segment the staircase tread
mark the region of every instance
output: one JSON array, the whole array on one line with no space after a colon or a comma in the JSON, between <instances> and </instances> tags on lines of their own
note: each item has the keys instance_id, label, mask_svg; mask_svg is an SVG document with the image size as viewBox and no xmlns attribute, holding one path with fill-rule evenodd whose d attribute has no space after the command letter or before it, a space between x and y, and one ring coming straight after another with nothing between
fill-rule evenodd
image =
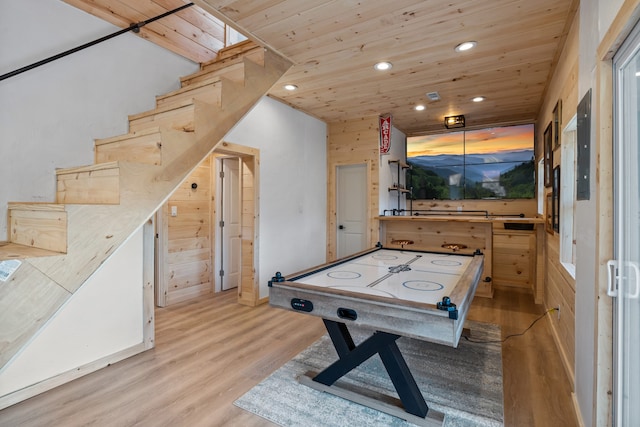
<instances>
[{"instance_id":1,"label":"staircase tread","mask_svg":"<svg viewBox=\"0 0 640 427\"><path fill-rule=\"evenodd\" d=\"M88 165L76 167L66 168L62 168L56 169L56 175L60 175L74 173L89 172L101 170L112 169L118 168L120 161L110 161L112 162L107 162Z\"/></svg>"},{"instance_id":2,"label":"staircase tread","mask_svg":"<svg viewBox=\"0 0 640 427\"><path fill-rule=\"evenodd\" d=\"M164 113L170 111L193 106L193 99L187 99L178 105L172 105L157 107L153 109L140 113L128 116L129 121L131 121L153 115L158 114Z\"/></svg>"},{"instance_id":3,"label":"staircase tread","mask_svg":"<svg viewBox=\"0 0 640 427\"><path fill-rule=\"evenodd\" d=\"M160 133L160 127L150 127L152 128L143 129L139 131L132 132L111 137L95 139L94 141L95 145L100 145L107 144L124 140L139 137Z\"/></svg>"},{"instance_id":4,"label":"staircase tread","mask_svg":"<svg viewBox=\"0 0 640 427\"><path fill-rule=\"evenodd\" d=\"M63 204L60 204L52 202L8 202L8 210L29 210L52 211L65 211L67 207Z\"/></svg>"},{"instance_id":5,"label":"staircase tread","mask_svg":"<svg viewBox=\"0 0 640 427\"><path fill-rule=\"evenodd\" d=\"M0 242L0 261L41 257L55 256L62 255L63 253L42 249L10 242L2 241L4 242Z\"/></svg>"},{"instance_id":6,"label":"staircase tread","mask_svg":"<svg viewBox=\"0 0 640 427\"><path fill-rule=\"evenodd\" d=\"M222 62L228 59L244 55L254 49L260 48L262 47L251 40L248 39L232 45L224 47L220 50L215 58L211 60L201 64L201 68L203 68L214 63L218 62Z\"/></svg>"},{"instance_id":7,"label":"staircase tread","mask_svg":"<svg viewBox=\"0 0 640 427\"><path fill-rule=\"evenodd\" d=\"M214 74L220 72L222 72L229 67L243 64L245 58L252 60L250 55L254 49L255 50L261 49L260 45L239 54L230 56L226 58L212 60L212 61L202 64L201 69L198 71L189 75L180 77L181 86L186 87L196 83L191 83L191 80L197 79L208 74Z\"/></svg>"},{"instance_id":8,"label":"staircase tread","mask_svg":"<svg viewBox=\"0 0 640 427\"><path fill-rule=\"evenodd\" d=\"M234 63L228 64L223 67L219 68L207 69L201 70L188 76L181 77L180 80L182 88L186 88L195 87L200 83L199 79L211 74L205 81L219 79L222 73L228 71L230 67L234 67L239 68L243 66L244 62L244 58L240 58ZM196 80L195 83L191 81Z\"/></svg>"},{"instance_id":9,"label":"staircase tread","mask_svg":"<svg viewBox=\"0 0 640 427\"><path fill-rule=\"evenodd\" d=\"M251 49L255 47L260 47L259 45L250 39L246 39L236 43L226 46L219 50L218 55L225 58L227 54L232 51L246 51Z\"/></svg>"},{"instance_id":10,"label":"staircase tread","mask_svg":"<svg viewBox=\"0 0 640 427\"><path fill-rule=\"evenodd\" d=\"M180 88L174 91L161 95L156 96L156 100L159 101L197 89L207 86L212 85L221 81L224 77L219 75L215 75L210 78Z\"/></svg>"}]
</instances>

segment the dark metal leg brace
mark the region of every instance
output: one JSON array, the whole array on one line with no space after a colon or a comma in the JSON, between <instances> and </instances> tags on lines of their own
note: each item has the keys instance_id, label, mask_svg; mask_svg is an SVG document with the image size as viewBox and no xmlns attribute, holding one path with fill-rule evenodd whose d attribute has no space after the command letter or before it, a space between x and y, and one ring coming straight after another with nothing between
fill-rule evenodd
<instances>
[{"instance_id":1,"label":"dark metal leg brace","mask_svg":"<svg viewBox=\"0 0 640 427\"><path fill-rule=\"evenodd\" d=\"M314 377L314 381L330 386L343 376L374 355L378 353L393 383L403 405L407 412L420 417L425 417L428 411L428 407L396 343L400 336L395 334L377 331L356 347L346 325L342 323L324 319L325 326L339 356L338 360Z\"/></svg>"}]
</instances>

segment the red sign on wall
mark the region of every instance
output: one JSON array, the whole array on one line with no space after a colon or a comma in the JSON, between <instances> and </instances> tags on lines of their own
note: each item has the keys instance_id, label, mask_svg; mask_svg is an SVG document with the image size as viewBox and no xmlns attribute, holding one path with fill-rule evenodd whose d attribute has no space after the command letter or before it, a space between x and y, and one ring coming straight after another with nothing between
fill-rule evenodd
<instances>
[{"instance_id":1,"label":"red sign on wall","mask_svg":"<svg viewBox=\"0 0 640 427\"><path fill-rule=\"evenodd\" d=\"M391 115L384 116L380 116L379 120L380 138L380 154L387 154L389 151L391 143L391 124L392 122Z\"/></svg>"}]
</instances>

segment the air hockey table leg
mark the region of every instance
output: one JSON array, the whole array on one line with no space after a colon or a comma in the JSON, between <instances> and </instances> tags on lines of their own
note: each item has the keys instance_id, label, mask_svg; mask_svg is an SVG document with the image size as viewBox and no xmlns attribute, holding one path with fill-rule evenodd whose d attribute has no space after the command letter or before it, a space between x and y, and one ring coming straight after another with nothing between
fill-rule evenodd
<instances>
[{"instance_id":1,"label":"air hockey table leg","mask_svg":"<svg viewBox=\"0 0 640 427\"><path fill-rule=\"evenodd\" d=\"M333 385L337 380L376 354L379 355L391 379L406 412L421 418L425 417L429 409L396 343L400 335L377 331L363 342L356 346L345 324L324 319L325 325L338 354L339 359L313 378L313 381L329 386Z\"/></svg>"}]
</instances>

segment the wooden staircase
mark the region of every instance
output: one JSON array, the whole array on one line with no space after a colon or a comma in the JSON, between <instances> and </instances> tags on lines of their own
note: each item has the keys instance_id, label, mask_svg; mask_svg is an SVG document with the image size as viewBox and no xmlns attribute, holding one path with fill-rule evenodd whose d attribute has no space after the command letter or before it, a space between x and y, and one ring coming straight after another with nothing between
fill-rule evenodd
<instances>
[{"instance_id":1,"label":"wooden staircase","mask_svg":"<svg viewBox=\"0 0 640 427\"><path fill-rule=\"evenodd\" d=\"M200 71L181 80L182 89L157 97L157 107L153 110L130 116L129 134L95 141L95 165L58 170L56 203L10 203L9 208L9 242L0 242L0 260L17 259L23 262L8 281L0 284L0 370L19 351L42 326L114 252L121 244L147 221L197 165L217 146L228 132L280 78L291 65L287 60L250 42L246 42L221 54L216 61L203 65Z\"/></svg>"}]
</instances>

